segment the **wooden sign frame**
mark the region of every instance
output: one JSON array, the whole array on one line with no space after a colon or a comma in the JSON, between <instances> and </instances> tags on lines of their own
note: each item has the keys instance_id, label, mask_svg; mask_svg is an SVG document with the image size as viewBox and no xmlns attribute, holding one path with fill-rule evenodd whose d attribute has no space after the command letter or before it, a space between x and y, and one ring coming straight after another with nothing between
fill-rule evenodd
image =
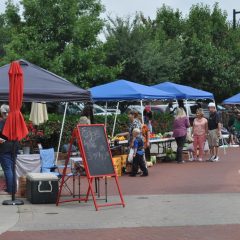
<instances>
[{"instance_id":1,"label":"wooden sign frame","mask_svg":"<svg viewBox=\"0 0 240 240\"><path fill-rule=\"evenodd\" d=\"M89 199L89 195L91 195L94 203L95 208L97 211L101 207L103 207L121 205L125 208L125 203L123 197L120 187L118 179L112 158L110 147L108 143L108 140L105 127L104 124L91 124L93 125L78 124L74 130L72 134L72 137L70 143L67 160L65 162L65 166L63 171L63 175L61 179L61 184L60 184L58 196L56 204L58 207L59 203L60 203L76 201L83 201L87 202ZM111 163L113 167L113 173L106 174L92 175L91 176L90 171L86 154L84 147L83 139L81 137L80 128L82 127L102 127L104 131L104 135L105 139L106 139L108 152L111 160ZM81 198L80 195L78 198L74 198L66 200L60 200L61 195L63 186L65 182L65 180L67 169L68 164L70 159L72 146L75 141L76 141L80 152L82 157L85 170L87 176L88 184L88 188L87 193L85 198ZM116 184L120 199L120 202L112 203L98 204L97 201L93 188L93 180L96 179L104 178L108 178L109 177L114 178ZM97 158L96 160L96 165L97 163Z\"/></svg>"}]
</instances>

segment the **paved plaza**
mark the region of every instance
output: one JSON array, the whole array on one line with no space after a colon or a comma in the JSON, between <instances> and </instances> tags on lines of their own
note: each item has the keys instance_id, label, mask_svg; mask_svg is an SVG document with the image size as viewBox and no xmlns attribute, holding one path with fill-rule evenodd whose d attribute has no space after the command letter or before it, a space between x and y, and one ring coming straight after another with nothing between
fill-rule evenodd
<instances>
[{"instance_id":1,"label":"paved plaza","mask_svg":"<svg viewBox=\"0 0 240 240\"><path fill-rule=\"evenodd\" d=\"M71 203L63 204L58 207L52 204L40 205L34 205L25 201L25 205L19 206L0 206L1 217L0 222L0 240L24 240L53 239L56 235L58 239L68 239L72 236L76 239L149 239L172 240L203 240L240 239L240 180L239 148L228 148L226 156L221 150L221 161L216 163L205 162L201 163L197 162L184 164L164 163L158 164L151 168L149 178L131 178L124 176L119 178L126 204L126 208L118 207L103 208L96 212L92 202L84 203ZM114 185L109 181L109 201L119 198L114 190ZM7 196L0 196L1 201L8 198Z\"/></svg>"}]
</instances>

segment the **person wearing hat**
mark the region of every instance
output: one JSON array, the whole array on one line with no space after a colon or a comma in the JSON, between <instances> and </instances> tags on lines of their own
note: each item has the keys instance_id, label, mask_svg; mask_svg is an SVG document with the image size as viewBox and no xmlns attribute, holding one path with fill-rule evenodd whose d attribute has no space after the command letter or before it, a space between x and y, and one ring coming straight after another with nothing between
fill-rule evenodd
<instances>
[{"instance_id":1,"label":"person wearing hat","mask_svg":"<svg viewBox=\"0 0 240 240\"><path fill-rule=\"evenodd\" d=\"M0 163L2 168L4 172L6 183L6 189L2 192L0 192L0 194L3 194L12 193L13 187L13 160L12 151L13 143L6 138L2 133L8 114L9 110L9 106L5 104L3 104L0 108L1 115L2 119L0 121Z\"/></svg>"},{"instance_id":2,"label":"person wearing hat","mask_svg":"<svg viewBox=\"0 0 240 240\"><path fill-rule=\"evenodd\" d=\"M211 156L208 160L214 162L219 161L218 152L219 143L219 139L221 135L221 124L220 117L216 109L216 107L215 103L211 102L208 105L209 110L208 129L208 140L210 151Z\"/></svg>"}]
</instances>

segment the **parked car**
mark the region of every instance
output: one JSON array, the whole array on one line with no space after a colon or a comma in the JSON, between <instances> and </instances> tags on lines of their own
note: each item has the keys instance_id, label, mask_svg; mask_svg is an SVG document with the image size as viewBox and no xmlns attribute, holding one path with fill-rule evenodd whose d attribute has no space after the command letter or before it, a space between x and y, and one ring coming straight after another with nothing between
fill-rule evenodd
<instances>
[{"instance_id":1,"label":"parked car","mask_svg":"<svg viewBox=\"0 0 240 240\"><path fill-rule=\"evenodd\" d=\"M142 109L141 109L141 105L132 105L128 106L128 107L126 111L127 112L132 111L130 110L134 110L137 111L140 115L142 111L144 111L145 106L142 107ZM154 114L154 112L159 113L163 113L164 111L164 110L161 105L151 105L151 110Z\"/></svg>"},{"instance_id":2,"label":"parked car","mask_svg":"<svg viewBox=\"0 0 240 240\"><path fill-rule=\"evenodd\" d=\"M121 114L121 111L118 109L119 110L115 109L106 109L98 105L94 104L93 107L93 111L94 115L110 115L117 114L117 115Z\"/></svg>"},{"instance_id":3,"label":"parked car","mask_svg":"<svg viewBox=\"0 0 240 240\"><path fill-rule=\"evenodd\" d=\"M185 107L187 108L188 114L190 119L194 119L196 115L196 111L198 107L197 102L195 101L187 101L187 107L185 103ZM162 104L160 105L151 105L151 109L154 114L154 112L159 113L163 113L166 111L168 104ZM129 105L126 111L135 110L140 114L144 110L144 106L143 106L142 110L140 105ZM208 104L207 102L203 102L202 105L204 115L207 119L209 117ZM219 112L227 110L223 107L224 106L219 105L217 105L217 108ZM177 102L174 102L173 105L173 109L178 107L178 106Z\"/></svg>"},{"instance_id":4,"label":"parked car","mask_svg":"<svg viewBox=\"0 0 240 240\"><path fill-rule=\"evenodd\" d=\"M71 102L73 103L69 103L67 109L67 114L72 115L80 115L84 108L84 104L83 103ZM105 108L100 106L96 104L93 104L93 114L96 115L111 115L116 114L116 109L105 109ZM63 114L64 112L65 105L64 103L60 103L58 106L58 110L56 111L60 114ZM118 108L117 113L117 114L121 114L121 112Z\"/></svg>"},{"instance_id":5,"label":"parked car","mask_svg":"<svg viewBox=\"0 0 240 240\"><path fill-rule=\"evenodd\" d=\"M141 109L141 105L129 105L126 110L126 114L127 113L131 111L137 111L140 115L141 113L144 109L144 105Z\"/></svg>"}]
</instances>

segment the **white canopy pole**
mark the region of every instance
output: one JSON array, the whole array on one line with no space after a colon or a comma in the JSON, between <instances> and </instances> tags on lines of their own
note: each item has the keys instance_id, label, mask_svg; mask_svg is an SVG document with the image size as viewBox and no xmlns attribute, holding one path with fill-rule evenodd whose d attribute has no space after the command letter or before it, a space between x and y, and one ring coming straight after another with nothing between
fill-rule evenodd
<instances>
[{"instance_id":1,"label":"white canopy pole","mask_svg":"<svg viewBox=\"0 0 240 240\"><path fill-rule=\"evenodd\" d=\"M187 98L185 101L186 110L186 114L189 119L189 107L188 109L189 106ZM187 132L189 135L190 137L191 135L191 129L193 128L189 127L187 130Z\"/></svg>"},{"instance_id":2,"label":"white canopy pole","mask_svg":"<svg viewBox=\"0 0 240 240\"><path fill-rule=\"evenodd\" d=\"M63 131L64 126L65 122L67 108L68 106L68 102L66 102L65 105L64 113L62 123L60 134L59 141L58 145L56 158L55 163L56 164L57 164L59 153L61 143Z\"/></svg>"},{"instance_id":3,"label":"white canopy pole","mask_svg":"<svg viewBox=\"0 0 240 240\"><path fill-rule=\"evenodd\" d=\"M119 106L119 102L117 102L117 106L115 114L114 123L112 133L112 138L114 135L115 129L117 117Z\"/></svg>"},{"instance_id":4,"label":"white canopy pole","mask_svg":"<svg viewBox=\"0 0 240 240\"><path fill-rule=\"evenodd\" d=\"M105 108L105 127L107 127L107 111L108 105L106 101Z\"/></svg>"},{"instance_id":5,"label":"white canopy pole","mask_svg":"<svg viewBox=\"0 0 240 240\"><path fill-rule=\"evenodd\" d=\"M143 111L143 101L141 99L140 103L141 107L141 114L142 120L142 124L144 124L144 120Z\"/></svg>"},{"instance_id":6,"label":"white canopy pole","mask_svg":"<svg viewBox=\"0 0 240 240\"><path fill-rule=\"evenodd\" d=\"M187 117L189 117L189 111L188 104L188 100L186 98L185 102L186 110Z\"/></svg>"}]
</instances>

